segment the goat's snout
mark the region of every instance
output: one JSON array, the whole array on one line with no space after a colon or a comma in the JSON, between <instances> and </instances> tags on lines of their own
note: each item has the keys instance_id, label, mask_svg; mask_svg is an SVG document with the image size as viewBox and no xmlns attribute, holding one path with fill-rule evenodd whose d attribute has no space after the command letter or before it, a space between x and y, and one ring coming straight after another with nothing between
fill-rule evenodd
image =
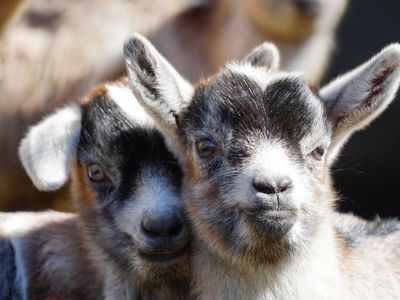
<instances>
[{"instance_id":1,"label":"goat's snout","mask_svg":"<svg viewBox=\"0 0 400 300\"><path fill-rule=\"evenodd\" d=\"M157 215L151 214L145 216L142 221L142 229L147 238L173 238L180 235L184 229L184 224L182 218L175 212L171 211L170 213L165 213L161 215Z\"/></svg>"},{"instance_id":2,"label":"goat's snout","mask_svg":"<svg viewBox=\"0 0 400 300\"><path fill-rule=\"evenodd\" d=\"M292 180L288 177L282 177L275 179L270 179L265 176L256 176L253 180L253 185L256 191L265 194L279 194L287 191L291 189L293 185L293 184Z\"/></svg>"},{"instance_id":3,"label":"goat's snout","mask_svg":"<svg viewBox=\"0 0 400 300\"><path fill-rule=\"evenodd\" d=\"M181 257L187 252L189 240L189 236L187 227L181 215L176 211L173 210L157 214L151 213L145 215L141 222L141 229L143 237L147 240L145 246L140 248L139 252L143 258L152 263L161 263L172 262Z\"/></svg>"}]
</instances>

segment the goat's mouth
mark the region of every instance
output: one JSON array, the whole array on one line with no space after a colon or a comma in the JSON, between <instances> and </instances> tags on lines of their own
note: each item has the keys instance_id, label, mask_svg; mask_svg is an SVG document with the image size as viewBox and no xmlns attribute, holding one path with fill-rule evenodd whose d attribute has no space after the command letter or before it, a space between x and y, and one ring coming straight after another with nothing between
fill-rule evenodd
<instances>
[{"instance_id":1,"label":"goat's mouth","mask_svg":"<svg viewBox=\"0 0 400 300\"><path fill-rule=\"evenodd\" d=\"M158 249L152 251L152 249L138 249L138 253L141 258L153 264L159 264L164 265L166 264L170 265L179 262L185 255L189 249L189 244L187 243L173 249L168 249L161 251Z\"/></svg>"},{"instance_id":2,"label":"goat's mouth","mask_svg":"<svg viewBox=\"0 0 400 300\"><path fill-rule=\"evenodd\" d=\"M252 208L240 209L240 213L246 223L250 225L254 229L265 234L276 237L284 235L289 231L296 221L297 217L297 210L293 209L284 209L276 210L266 209L262 207L254 207Z\"/></svg>"}]
</instances>

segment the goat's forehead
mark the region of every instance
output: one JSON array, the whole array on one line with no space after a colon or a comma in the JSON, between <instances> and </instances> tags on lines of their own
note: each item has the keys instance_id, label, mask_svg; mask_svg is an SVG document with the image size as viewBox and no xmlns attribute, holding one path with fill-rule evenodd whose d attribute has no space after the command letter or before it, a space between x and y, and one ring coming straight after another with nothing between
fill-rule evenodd
<instances>
[{"instance_id":1,"label":"goat's forehead","mask_svg":"<svg viewBox=\"0 0 400 300\"><path fill-rule=\"evenodd\" d=\"M188 110L188 120L193 118L197 126L215 126L219 124L245 133L249 132L256 133L260 130L267 134L291 136L299 140L316 126L325 127L326 123L325 109L322 102L308 87L300 78L298 74L273 71L244 64L245 65L231 65L217 75L208 80L201 83L196 90L193 101Z\"/></svg>"},{"instance_id":2,"label":"goat's forehead","mask_svg":"<svg viewBox=\"0 0 400 300\"><path fill-rule=\"evenodd\" d=\"M96 154L108 160L111 165L115 165L118 161L121 164L133 159L136 165L141 165L156 166L160 168L164 167L164 161L173 161L174 159L165 146L164 139L160 132L155 128L153 119L147 114L130 91L128 87L117 84L109 84L97 90L81 105L82 113L82 118L81 137L79 143L79 147L83 152Z\"/></svg>"},{"instance_id":3,"label":"goat's forehead","mask_svg":"<svg viewBox=\"0 0 400 300\"><path fill-rule=\"evenodd\" d=\"M154 120L146 113L145 109L141 106L132 92L124 81L106 84L98 87L90 92L87 97L81 101L81 105L86 114L86 121L100 127L107 127L101 120L108 117L119 119L131 124L131 126L151 129L155 128Z\"/></svg>"}]
</instances>

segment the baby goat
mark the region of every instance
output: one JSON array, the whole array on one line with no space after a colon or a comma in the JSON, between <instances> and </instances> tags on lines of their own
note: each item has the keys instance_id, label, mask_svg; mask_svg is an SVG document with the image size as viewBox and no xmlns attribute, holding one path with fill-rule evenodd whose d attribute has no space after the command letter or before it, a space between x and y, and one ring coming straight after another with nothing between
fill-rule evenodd
<instances>
[{"instance_id":1,"label":"baby goat","mask_svg":"<svg viewBox=\"0 0 400 300\"><path fill-rule=\"evenodd\" d=\"M216 75L200 82L194 90L174 70L146 39L136 34L125 45L125 53L132 89L139 100L154 117L164 134L178 145L170 148L179 156L185 171L183 193L185 207L197 238L193 265L195 293L201 299L398 299L400 292L400 223L393 221L366 222L355 217L337 213L334 208L337 197L333 191L330 169L342 146L352 133L365 127L389 105L398 89L400 78L400 44L395 44L387 47L363 65L338 78L316 93L306 85L299 74L277 70L279 55L277 50L272 44L264 44L256 48L240 63L229 64Z\"/></svg>"},{"instance_id":2,"label":"baby goat","mask_svg":"<svg viewBox=\"0 0 400 300\"><path fill-rule=\"evenodd\" d=\"M171 153L167 151L162 135L156 130L151 119L137 102L125 81L107 84L96 89L78 105L65 107L33 127L22 142L20 148L20 157L27 172L38 189L45 191L56 190L65 184L71 173L72 183L72 197L78 212L76 215L53 212L4 214L0 216L0 251L6 255L2 257L0 298L5 300L22 293L24 299L141 299L187 299L189 233L181 212L181 200L179 196L182 175L180 167Z\"/></svg>"}]
</instances>

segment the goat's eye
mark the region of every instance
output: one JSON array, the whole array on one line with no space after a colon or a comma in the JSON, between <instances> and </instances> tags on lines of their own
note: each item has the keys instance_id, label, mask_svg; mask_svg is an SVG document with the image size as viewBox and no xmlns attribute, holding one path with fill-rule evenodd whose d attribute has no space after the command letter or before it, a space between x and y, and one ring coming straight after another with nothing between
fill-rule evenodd
<instances>
[{"instance_id":1,"label":"goat's eye","mask_svg":"<svg viewBox=\"0 0 400 300\"><path fill-rule=\"evenodd\" d=\"M320 161L322 158L325 152L325 149L321 146L316 148L311 152L311 154L315 159Z\"/></svg>"},{"instance_id":2,"label":"goat's eye","mask_svg":"<svg viewBox=\"0 0 400 300\"><path fill-rule=\"evenodd\" d=\"M197 141L195 145L196 146L196 150L198 154L201 158L206 158L215 153L216 147L215 143L210 139L204 139Z\"/></svg>"},{"instance_id":3,"label":"goat's eye","mask_svg":"<svg viewBox=\"0 0 400 300\"><path fill-rule=\"evenodd\" d=\"M103 169L100 165L96 164L92 164L88 166L87 169L88 176L92 181L97 182L104 180L106 177L106 175Z\"/></svg>"}]
</instances>

